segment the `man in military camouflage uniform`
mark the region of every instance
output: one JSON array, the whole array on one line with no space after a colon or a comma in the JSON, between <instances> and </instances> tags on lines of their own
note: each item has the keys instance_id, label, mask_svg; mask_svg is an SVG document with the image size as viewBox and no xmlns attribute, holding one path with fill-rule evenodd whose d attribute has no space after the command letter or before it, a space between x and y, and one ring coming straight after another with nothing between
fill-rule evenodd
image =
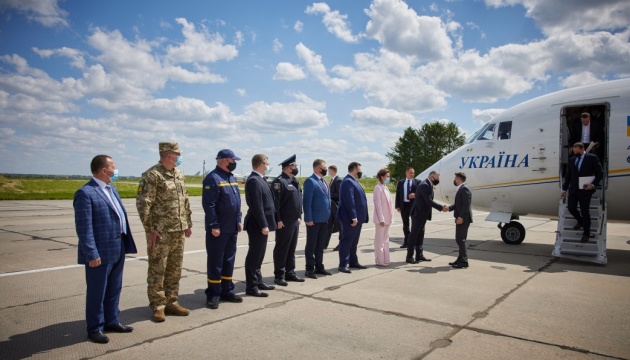
<instances>
[{"instance_id":1,"label":"man in military camouflage uniform","mask_svg":"<svg viewBox=\"0 0 630 360\"><path fill-rule=\"evenodd\" d=\"M282 174L274 179L271 187L274 197L277 226L275 244L273 254L274 264L275 284L282 286L288 286L287 281L304 282L304 279L297 276L295 272L295 254L298 238L299 226L301 222L302 210L302 195L299 182L295 176L298 172L296 162L296 155L293 155L280 164L282 167Z\"/></svg>"},{"instance_id":2,"label":"man in military camouflage uniform","mask_svg":"<svg viewBox=\"0 0 630 360\"><path fill-rule=\"evenodd\" d=\"M171 315L186 316L191 312L177 303L182 266L184 246L184 237L190 237L192 224L190 206L183 175L176 167L181 164L181 151L177 143L161 142L159 145L160 161L155 165L142 174L138 189L136 204L139 215L146 232L149 263L147 280L148 286L147 291L151 308L153 312L152 321L157 322L163 322L166 314Z\"/></svg>"}]
</instances>

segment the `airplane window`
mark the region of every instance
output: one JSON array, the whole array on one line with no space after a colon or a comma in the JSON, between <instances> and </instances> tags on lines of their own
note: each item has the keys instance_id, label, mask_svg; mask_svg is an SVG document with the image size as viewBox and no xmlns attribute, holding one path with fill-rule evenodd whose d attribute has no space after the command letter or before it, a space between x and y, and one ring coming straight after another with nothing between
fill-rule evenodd
<instances>
[{"instance_id":1,"label":"airplane window","mask_svg":"<svg viewBox=\"0 0 630 360\"><path fill-rule=\"evenodd\" d=\"M512 121L505 121L507 122L502 122L499 124L498 133L498 138L502 140L509 139L511 138L511 133Z\"/></svg>"},{"instance_id":2,"label":"airplane window","mask_svg":"<svg viewBox=\"0 0 630 360\"><path fill-rule=\"evenodd\" d=\"M486 128L487 128L488 124L486 123L469 138L466 142L466 143L470 143L474 141L479 135L479 134L483 133Z\"/></svg>"},{"instance_id":3,"label":"airplane window","mask_svg":"<svg viewBox=\"0 0 630 360\"><path fill-rule=\"evenodd\" d=\"M492 140L495 126L495 124L488 124L486 128L484 129L483 130L478 137L477 140Z\"/></svg>"}]
</instances>

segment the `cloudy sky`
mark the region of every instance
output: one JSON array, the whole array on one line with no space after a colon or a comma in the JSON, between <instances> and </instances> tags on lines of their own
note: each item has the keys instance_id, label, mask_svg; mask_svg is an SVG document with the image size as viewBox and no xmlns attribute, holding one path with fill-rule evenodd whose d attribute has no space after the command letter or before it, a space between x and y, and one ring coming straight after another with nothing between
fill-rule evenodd
<instances>
[{"instance_id":1,"label":"cloudy sky","mask_svg":"<svg viewBox=\"0 0 630 360\"><path fill-rule=\"evenodd\" d=\"M304 176L310 174L312 161L318 157L345 170L350 161L360 161L367 176L389 163L386 155L407 126L418 127L431 121L451 121L469 135L500 110L551 91L630 76L630 0L459 0L439 1L401 0L347 1L232 1L0 0L0 173L89 174L89 162L94 155L104 153L113 156L123 176L138 176L158 160L158 141L178 141L184 153L183 172L191 175L201 170L204 159L211 170L218 149L231 148L243 159L236 172L249 173L251 157L257 153L267 154L274 165L296 152Z\"/></svg>"}]
</instances>

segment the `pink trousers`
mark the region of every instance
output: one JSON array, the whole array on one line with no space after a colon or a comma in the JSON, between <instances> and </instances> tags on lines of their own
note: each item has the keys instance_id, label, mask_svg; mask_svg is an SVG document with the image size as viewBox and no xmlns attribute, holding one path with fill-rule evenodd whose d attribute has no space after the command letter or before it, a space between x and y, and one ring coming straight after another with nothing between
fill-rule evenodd
<instances>
[{"instance_id":1,"label":"pink trousers","mask_svg":"<svg viewBox=\"0 0 630 360\"><path fill-rule=\"evenodd\" d=\"M375 261L377 265L386 265L390 263L389 244L389 229L390 225L386 225L383 227L379 224L375 224L375 236L374 243L375 257Z\"/></svg>"}]
</instances>

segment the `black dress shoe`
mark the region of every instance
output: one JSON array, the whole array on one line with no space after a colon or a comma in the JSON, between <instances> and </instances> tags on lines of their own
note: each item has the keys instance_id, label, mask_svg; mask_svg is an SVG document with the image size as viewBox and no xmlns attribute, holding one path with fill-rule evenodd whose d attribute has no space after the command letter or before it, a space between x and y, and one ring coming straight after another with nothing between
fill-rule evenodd
<instances>
[{"instance_id":1,"label":"black dress shoe","mask_svg":"<svg viewBox=\"0 0 630 360\"><path fill-rule=\"evenodd\" d=\"M276 287L272 285L268 285L263 282L262 282L257 285L257 286L259 290L274 290L275 288Z\"/></svg>"},{"instance_id":2,"label":"black dress shoe","mask_svg":"<svg viewBox=\"0 0 630 360\"><path fill-rule=\"evenodd\" d=\"M452 265L451 266L457 263L461 262L461 261L459 258L457 259L453 262L448 263L448 265Z\"/></svg>"},{"instance_id":3,"label":"black dress shoe","mask_svg":"<svg viewBox=\"0 0 630 360\"><path fill-rule=\"evenodd\" d=\"M420 256L416 258L416 261L419 262L424 261L429 262L433 260L431 259L429 259L423 256Z\"/></svg>"},{"instance_id":4,"label":"black dress shoe","mask_svg":"<svg viewBox=\"0 0 630 360\"><path fill-rule=\"evenodd\" d=\"M407 257L406 262L412 264L416 264L419 262L417 261L412 258L408 258Z\"/></svg>"},{"instance_id":5,"label":"black dress shoe","mask_svg":"<svg viewBox=\"0 0 630 360\"><path fill-rule=\"evenodd\" d=\"M467 261L463 261L461 262L457 262L452 265L453 268L468 268L469 266Z\"/></svg>"},{"instance_id":6,"label":"black dress shoe","mask_svg":"<svg viewBox=\"0 0 630 360\"><path fill-rule=\"evenodd\" d=\"M580 242L585 243L590 241L591 240L589 239L594 237L594 234L584 233L581 238L580 241Z\"/></svg>"},{"instance_id":7,"label":"black dress shoe","mask_svg":"<svg viewBox=\"0 0 630 360\"><path fill-rule=\"evenodd\" d=\"M578 230L583 226L579 223L578 223L572 227L572 230Z\"/></svg>"},{"instance_id":8,"label":"black dress shoe","mask_svg":"<svg viewBox=\"0 0 630 360\"><path fill-rule=\"evenodd\" d=\"M305 276L312 279L317 279L317 276L313 270L310 270L305 272Z\"/></svg>"},{"instance_id":9,"label":"black dress shoe","mask_svg":"<svg viewBox=\"0 0 630 360\"><path fill-rule=\"evenodd\" d=\"M206 306L210 309L218 309L219 305L219 297L213 297L207 301Z\"/></svg>"},{"instance_id":10,"label":"black dress shoe","mask_svg":"<svg viewBox=\"0 0 630 360\"><path fill-rule=\"evenodd\" d=\"M338 270L339 272L348 273L348 274L352 272L351 271L348 267L339 267Z\"/></svg>"},{"instance_id":11,"label":"black dress shoe","mask_svg":"<svg viewBox=\"0 0 630 360\"><path fill-rule=\"evenodd\" d=\"M399 247L402 248L407 248L408 245L407 244L403 244Z\"/></svg>"},{"instance_id":12,"label":"black dress shoe","mask_svg":"<svg viewBox=\"0 0 630 360\"><path fill-rule=\"evenodd\" d=\"M274 281L275 284L281 286L286 286L288 285L287 281L283 280L285 279L279 278L275 278Z\"/></svg>"},{"instance_id":13,"label":"black dress shoe","mask_svg":"<svg viewBox=\"0 0 630 360\"><path fill-rule=\"evenodd\" d=\"M349 268L358 269L367 269L367 267L360 264L352 264L354 265L350 265Z\"/></svg>"},{"instance_id":14,"label":"black dress shoe","mask_svg":"<svg viewBox=\"0 0 630 360\"><path fill-rule=\"evenodd\" d=\"M133 331L133 327L123 325L119 323L118 324L105 326L103 331L113 332L124 333L128 333Z\"/></svg>"},{"instance_id":15,"label":"black dress shoe","mask_svg":"<svg viewBox=\"0 0 630 360\"><path fill-rule=\"evenodd\" d=\"M247 290L246 293L248 295L256 297L268 297L268 294L257 289L253 290Z\"/></svg>"},{"instance_id":16,"label":"black dress shoe","mask_svg":"<svg viewBox=\"0 0 630 360\"><path fill-rule=\"evenodd\" d=\"M333 274L329 272L324 269L317 269L319 270L315 270L316 275L317 274L326 275L331 275Z\"/></svg>"},{"instance_id":17,"label":"black dress shoe","mask_svg":"<svg viewBox=\"0 0 630 360\"><path fill-rule=\"evenodd\" d=\"M88 338L92 341L96 343L105 344L109 342L109 338L104 334L100 331L94 333L88 334Z\"/></svg>"},{"instance_id":18,"label":"black dress shoe","mask_svg":"<svg viewBox=\"0 0 630 360\"><path fill-rule=\"evenodd\" d=\"M243 298L242 297L238 295L233 294L231 295L223 295L220 297L221 301L236 303L241 303L243 302Z\"/></svg>"},{"instance_id":19,"label":"black dress shoe","mask_svg":"<svg viewBox=\"0 0 630 360\"><path fill-rule=\"evenodd\" d=\"M304 282L305 280L306 279L300 278L294 274L290 275L287 275L285 278L285 279L288 283L289 281L296 282Z\"/></svg>"}]
</instances>

